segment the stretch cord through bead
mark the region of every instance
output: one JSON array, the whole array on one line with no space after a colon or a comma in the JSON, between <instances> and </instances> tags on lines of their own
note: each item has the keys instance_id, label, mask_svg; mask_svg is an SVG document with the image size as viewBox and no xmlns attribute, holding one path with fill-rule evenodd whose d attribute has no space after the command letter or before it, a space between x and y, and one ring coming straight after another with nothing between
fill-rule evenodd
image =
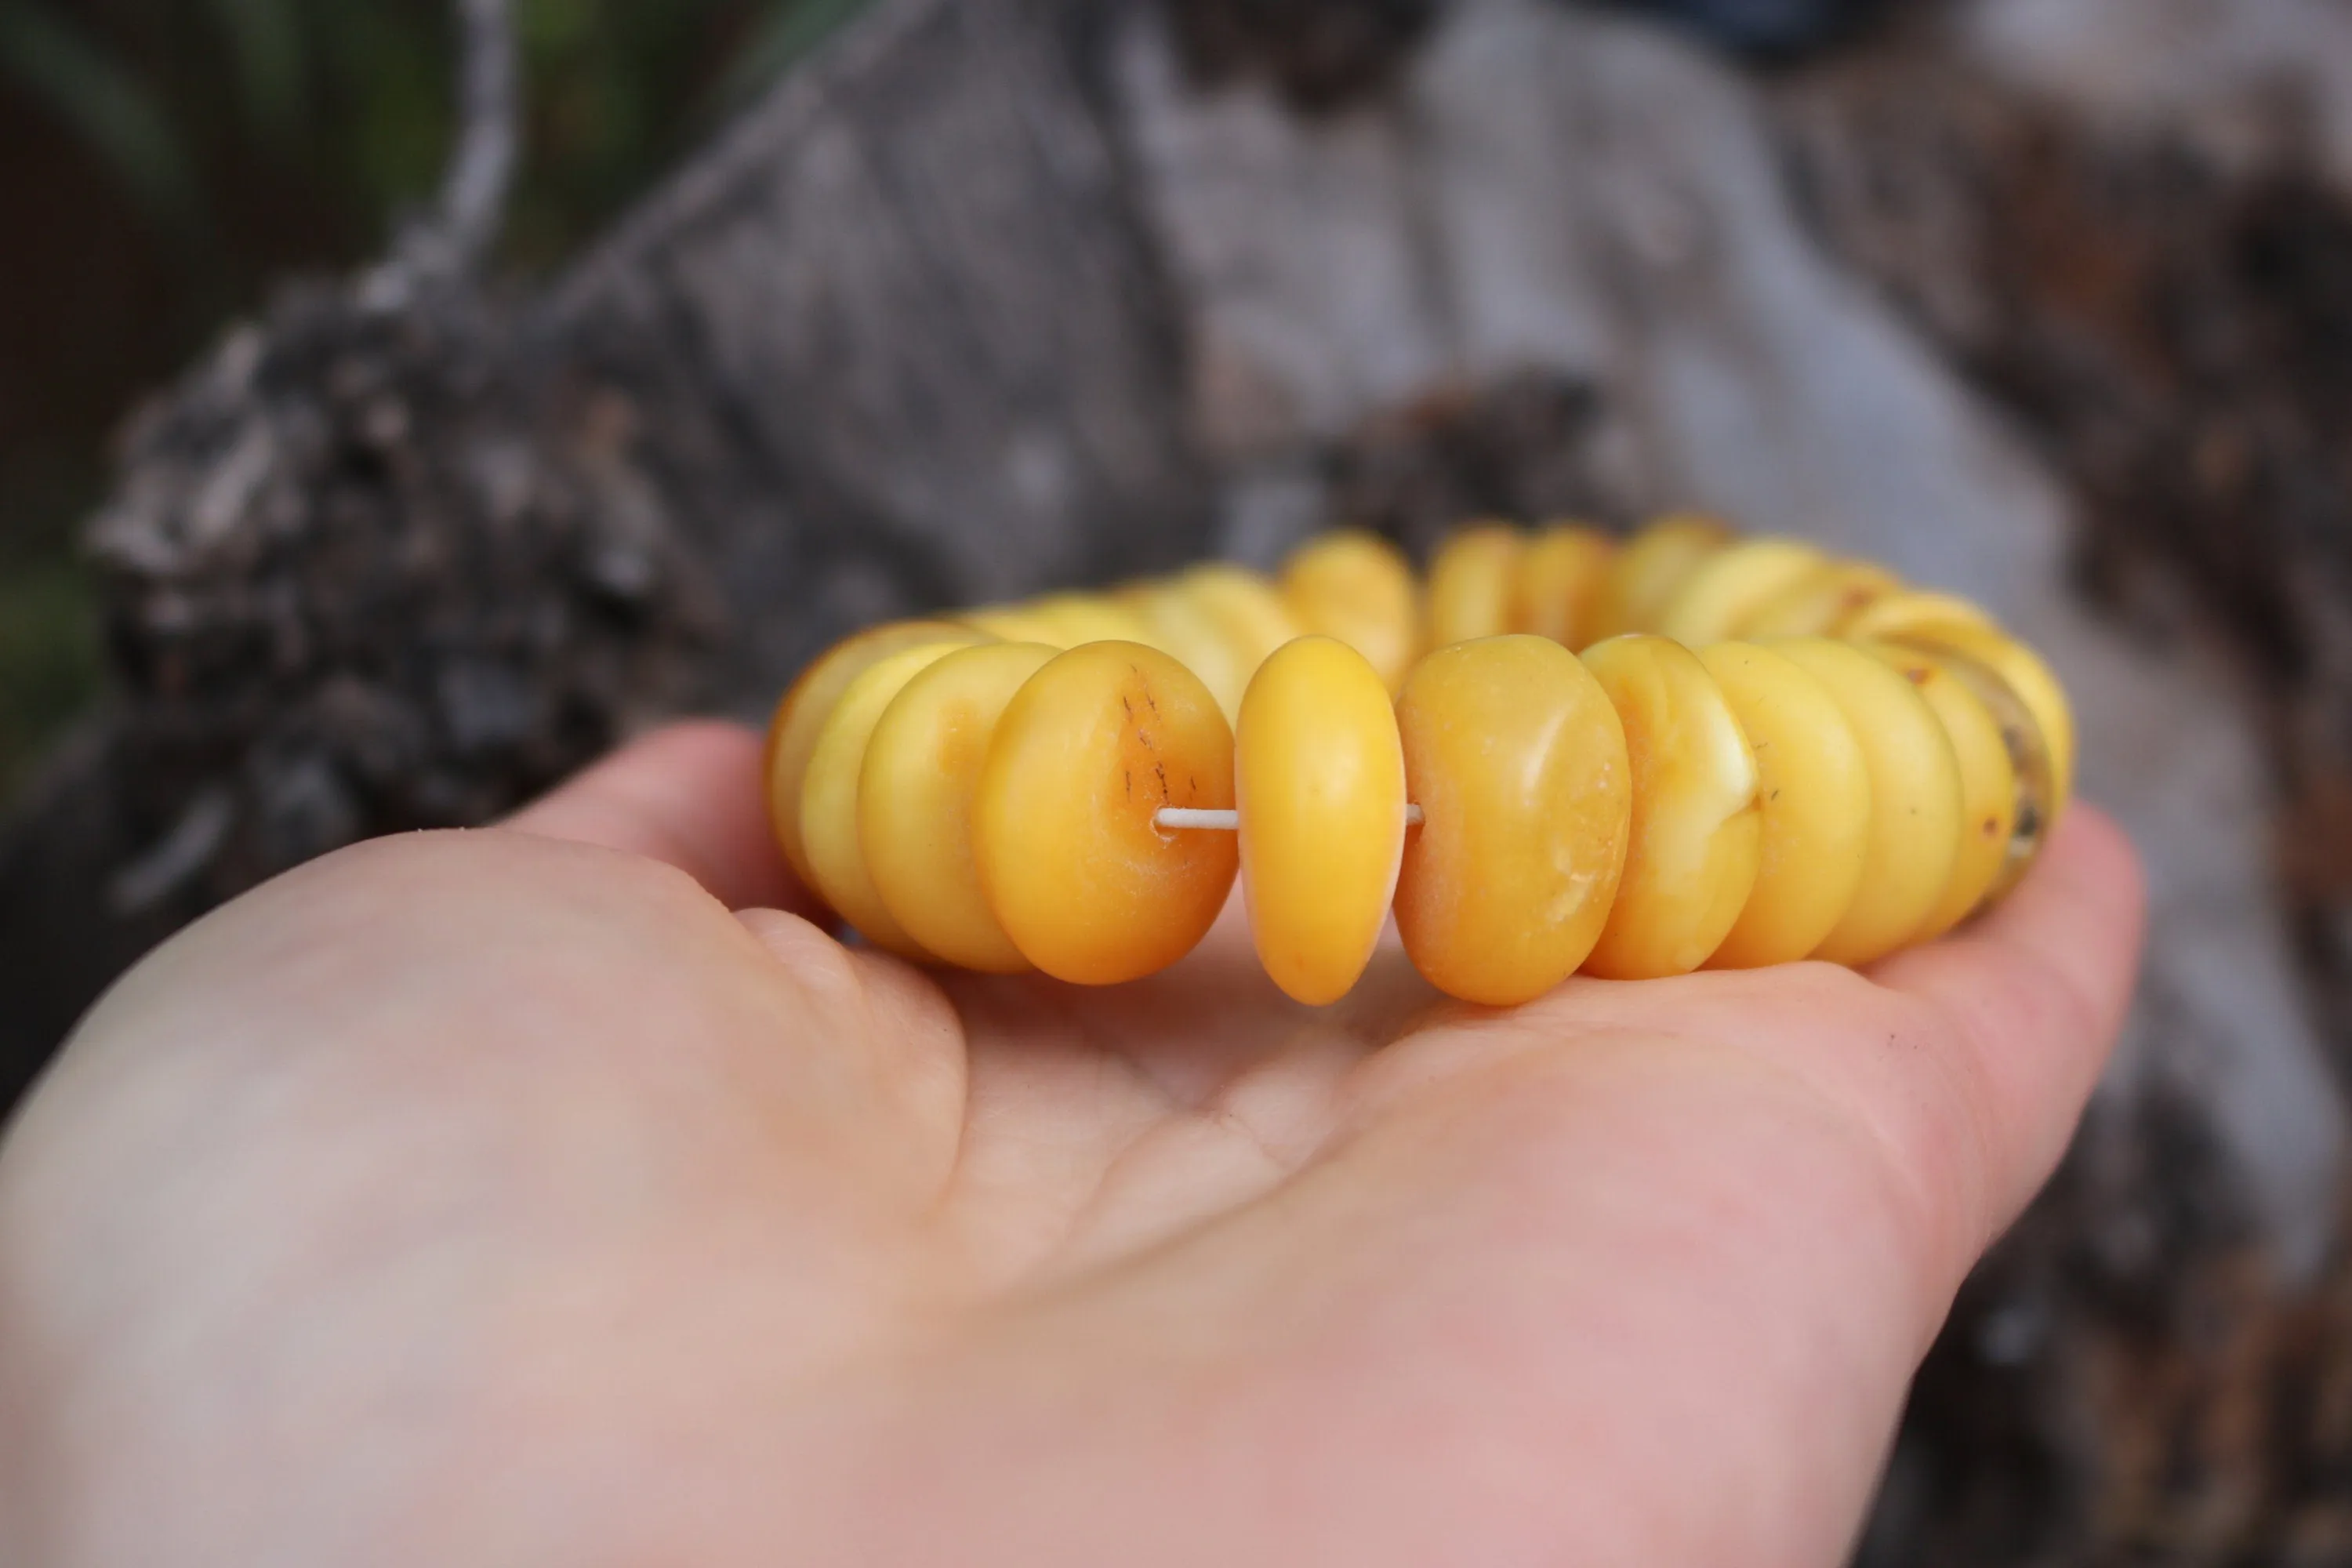
<instances>
[{"instance_id":1,"label":"stretch cord through bead","mask_svg":"<svg viewBox=\"0 0 2352 1568\"><path fill-rule=\"evenodd\" d=\"M1241 820L1238 810L1209 810L1191 808L1164 807L1154 814L1154 821L1160 827L1171 830L1179 829L1239 832ZM1403 819L1407 826L1419 825L1424 818L1419 805L1409 804L1404 807Z\"/></svg>"},{"instance_id":2,"label":"stretch cord through bead","mask_svg":"<svg viewBox=\"0 0 2352 1568\"><path fill-rule=\"evenodd\" d=\"M2064 692L2043 663L1979 606L1796 540L1739 537L1713 518L1664 518L1622 542L1578 525L1465 527L1438 551L1423 583L1394 547L1361 531L1331 532L1300 548L1274 580L1221 563L1100 595L1067 594L864 630L815 660L780 703L770 733L766 779L780 846L803 881L872 943L919 962L1114 984L1173 964L1203 937L1240 876L1260 961L1284 991L1311 1005L1337 1001L1359 979L1391 915L1413 964L1447 994L1499 1006L1533 999L1578 971L1626 980L1814 958L1859 965L1944 933L2006 894L2024 875L2071 795L2075 737Z\"/></svg>"}]
</instances>

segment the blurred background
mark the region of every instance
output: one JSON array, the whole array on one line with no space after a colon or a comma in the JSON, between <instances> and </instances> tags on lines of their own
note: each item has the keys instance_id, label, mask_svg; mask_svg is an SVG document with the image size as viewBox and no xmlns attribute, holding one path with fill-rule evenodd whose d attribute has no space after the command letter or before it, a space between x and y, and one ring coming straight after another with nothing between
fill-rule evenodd
<instances>
[{"instance_id":1,"label":"blurred background","mask_svg":"<svg viewBox=\"0 0 2352 1568\"><path fill-rule=\"evenodd\" d=\"M434 0L0 0L0 802L11 797L34 759L97 697L100 664L97 601L72 537L103 494L110 441L136 398L160 385L288 275L353 269L383 250L397 224L432 197L451 144L456 43L449 5ZM499 248L501 267L544 274L861 3L857 0L520 0L513 16L530 92L523 166Z\"/></svg>"},{"instance_id":2,"label":"blurred background","mask_svg":"<svg viewBox=\"0 0 2352 1568\"><path fill-rule=\"evenodd\" d=\"M131 406L289 275L353 268L383 250L397 223L430 198L451 147L456 40L449 5L431 0L0 0L0 195L13 236L0 249L0 803L11 797L36 759L98 696L100 659L96 599L72 535L103 494L110 441ZM499 247L499 265L523 275L545 274L866 0L517 0L515 22L529 92L523 162ZM1660 0L1639 4L1756 60L1788 60L1846 37L1884 9L1882 0ZM1366 13L1408 17L1429 7L1368 1Z\"/></svg>"},{"instance_id":3,"label":"blurred background","mask_svg":"<svg viewBox=\"0 0 2352 1568\"><path fill-rule=\"evenodd\" d=\"M169 932L272 873L368 834L493 818L642 725L688 709L757 717L806 657L856 624L1224 554L1260 564L1335 520L1375 527L1417 551L1467 516L1581 517L1618 528L1691 505L1819 541L1982 599L2057 665L2083 713L2085 791L2126 820L2151 864L2156 904L2146 980L2126 1044L2057 1184L1973 1282L1925 1372L1863 1558L1871 1565L2352 1565L2352 1278L2344 1087L2352 1078L2352 4L2345 0L0 0L0 1111L108 980ZM479 259L439 205L453 154L514 132L520 156ZM512 43L520 90L511 120L457 87L488 37Z\"/></svg>"},{"instance_id":4,"label":"blurred background","mask_svg":"<svg viewBox=\"0 0 2352 1568\"><path fill-rule=\"evenodd\" d=\"M110 440L131 407L289 274L353 268L383 249L396 223L430 197L450 148L456 46L449 5L435 0L0 0L0 191L12 237L0 249L0 803L11 797L35 760L98 695L100 617L72 534L103 493ZM514 16L529 90L523 163L499 249L501 267L543 275L866 0L518 0ZM1654 8L1755 58L1788 58L1843 36L1881 8L1875 0L1670 0Z\"/></svg>"}]
</instances>

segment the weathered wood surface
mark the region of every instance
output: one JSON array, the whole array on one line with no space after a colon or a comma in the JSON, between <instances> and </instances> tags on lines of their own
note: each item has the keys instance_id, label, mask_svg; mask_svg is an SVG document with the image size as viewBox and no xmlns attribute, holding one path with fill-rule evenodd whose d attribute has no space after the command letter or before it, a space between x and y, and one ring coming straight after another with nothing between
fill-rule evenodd
<instances>
[{"instance_id":1,"label":"weathered wood surface","mask_svg":"<svg viewBox=\"0 0 2352 1568\"><path fill-rule=\"evenodd\" d=\"M1172 303L1120 170L1118 146L1091 94L1077 17L1034 5L929 4L882 7L675 182L562 283L551 310L554 331L617 349L610 363L672 427L648 432L686 521L738 611L730 697L754 702L819 647L857 624L935 605L1006 597L1046 583L1096 580L1195 555L1204 544L1202 476L1181 423Z\"/></svg>"},{"instance_id":2,"label":"weathered wood surface","mask_svg":"<svg viewBox=\"0 0 2352 1568\"><path fill-rule=\"evenodd\" d=\"M0 920L12 993L48 999L6 1017L19 1054L46 1048L76 998L157 927L336 835L490 814L652 712L696 702L751 710L813 649L856 620L1133 570L1214 548L1258 561L1340 511L1420 540L1469 507L1585 508L1614 519L1692 503L1862 552L1987 599L2054 658L2084 710L2086 789L2123 815L2150 858L2157 907L2143 1005L2075 1163L1940 1346L1870 1552L1882 1562L2114 1561L2170 1484L2145 1455L2222 1409L2278 1416L2278 1369L2345 1364L2311 1287L2333 1260L2346 1124L2273 887L2264 757L2228 668L2190 638L2131 641L2063 590L2073 502L2059 477L1899 310L1807 227L1777 153L1776 108L1804 120L1806 83L1770 104L1728 68L1643 26L1538 0L1457 0L1353 99L1310 113L1247 60L1208 81L1150 0L885 0L537 300L467 342L499 402L412 395L438 374L413 365L371 400L287 387L279 426L311 434L311 467L250 456L250 422L170 424L100 531L130 674L119 714L0 848ZM599 541L638 541L627 616L588 612L614 585L570 567L530 587L542 641L394 610L257 657L216 658L224 632L283 629L268 600L396 570L423 537L496 568L607 559ZM281 316L265 365L331 386L378 330L354 298L299 356ZM2181 1549L2134 1561L2222 1562L2257 1540L2261 1500ZM560 725L534 709L547 660L589 660ZM2032 19L2025 0L1983 0L1979 49ZM2300 1362L2214 1353L2213 1339L2299 1347ZM442 781L429 800L397 787L417 758ZM166 746L202 711L202 746ZM150 900L128 925L124 874ZM2262 1488L2259 1454L2231 1482Z\"/></svg>"}]
</instances>

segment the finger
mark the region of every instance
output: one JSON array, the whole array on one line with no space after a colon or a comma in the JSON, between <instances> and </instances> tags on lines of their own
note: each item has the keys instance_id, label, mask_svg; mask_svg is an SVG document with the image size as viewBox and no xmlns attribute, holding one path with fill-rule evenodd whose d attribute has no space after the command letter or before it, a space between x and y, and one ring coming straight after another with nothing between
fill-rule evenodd
<instances>
[{"instance_id":1,"label":"finger","mask_svg":"<svg viewBox=\"0 0 2352 1568\"><path fill-rule=\"evenodd\" d=\"M1886 962L1872 976L1893 990L1930 1002L1958 1023L1954 1047L1963 1054L1965 1073L1981 1092L1989 1194L2000 1224L2012 1218L2056 1166L2117 1036L2133 990L2145 921L2145 883L2136 852L2118 826L2096 809L2079 805L2062 823L2038 866L2011 899L1974 926L1940 942Z\"/></svg>"},{"instance_id":2,"label":"finger","mask_svg":"<svg viewBox=\"0 0 2352 1568\"><path fill-rule=\"evenodd\" d=\"M1369 1404L1366 1431L1414 1430L1416 1453L1458 1443L1533 1458L1525 1470L1487 1470L1499 1488L1484 1514L1588 1542L1593 1518L1639 1522L1645 1549L1593 1557L1657 1562L1828 1561L1848 1550L1907 1384L1969 1260L2057 1154L2120 1019L2139 931L2139 880L2130 848L2102 817L2079 810L2011 904L1969 933L1865 977L1822 964L1632 984L1579 983L1524 1010L1453 1012L1370 1058L1357 1075L1339 1135L1275 1194L1192 1246L1172 1245L1137 1267L1143 1342L1163 1348L1206 1331L1251 1346L1251 1365L1307 1363L1327 1373L1329 1396ZM1333 1467L1358 1487L1411 1486L1411 1456L1356 1451ZM1181 1291L1153 1270L1190 1267Z\"/></svg>"},{"instance_id":3,"label":"finger","mask_svg":"<svg viewBox=\"0 0 2352 1568\"><path fill-rule=\"evenodd\" d=\"M2011 904L1966 935L1867 976L1820 963L1630 984L1577 983L1523 1010L1452 1009L1365 1060L1343 1094L1340 1131L1264 1201L1165 1242L1104 1279L1147 1363L1177 1366L1193 1350L1213 1369L1184 1375L1188 1388L1275 1385L1302 1407L1339 1412L1285 1454L1294 1486L1329 1485L1335 1502L1317 1517L1352 1518L1345 1500L1412 1492L1433 1456L1470 1456L1479 1500L1423 1542L1390 1532L1359 1555L1494 1560L1578 1555L1595 1562L1828 1562L1848 1553L1911 1375L1997 1214L2046 1170L2103 1058L2126 994L2140 919L2138 878L2129 848L2101 817L2079 811ZM1050 1318L1036 1338L1040 1358L1066 1355L1081 1337ZM1121 1453L1097 1423L1075 1464ZM1190 1500L1201 1520L1233 1503L1210 1485ZM1621 1535L1596 1539L1594 1521L1617 1521ZM1090 1324L1087 1343L1120 1342Z\"/></svg>"},{"instance_id":4,"label":"finger","mask_svg":"<svg viewBox=\"0 0 2352 1568\"><path fill-rule=\"evenodd\" d=\"M1886 1151L1890 1177L1921 1194L1920 1224L1912 1228L1935 1281L1968 1266L2047 1177L2063 1151L2116 1038L2129 994L2141 936L2143 890L2135 856L2120 831L2093 808L2072 812L2030 879L2006 904L1964 932L1877 965L1866 977L1822 963L1623 984L1580 981L1514 1014L1464 1013L1465 1026L1440 1041L1448 1067L1478 1065L1485 1056L1530 1045L1540 1054L1579 1050L1578 1040L1651 1035L1714 1051L1718 1076L1765 1067L1796 1084Z\"/></svg>"},{"instance_id":5,"label":"finger","mask_svg":"<svg viewBox=\"0 0 2352 1568\"><path fill-rule=\"evenodd\" d=\"M521 831L606 847L660 861L683 870L731 909L775 908L814 916L820 908L785 866L769 827L759 738L740 725L709 721L677 723L634 742L510 818L506 826Z\"/></svg>"},{"instance_id":6,"label":"finger","mask_svg":"<svg viewBox=\"0 0 2352 1568\"><path fill-rule=\"evenodd\" d=\"M1396 1205L1442 1207L1465 1236L1508 1232L1526 1258L1545 1247L1655 1267L1663 1237L1685 1242L1668 1273L1725 1302L1781 1300L1790 1324L1822 1311L1826 1289L1860 1344L1876 1343L1876 1372L1900 1383L1968 1268L2054 1165L2115 1037L2129 989L2141 924L2139 874L2129 846L2105 819L2084 808L2055 837L2036 873L2004 909L1965 934L1864 975L1821 963L1634 983L1576 983L1523 1010L1465 1010L1370 1058L1356 1082L1331 1163L1353 1167L1357 1186L1385 1185Z\"/></svg>"}]
</instances>

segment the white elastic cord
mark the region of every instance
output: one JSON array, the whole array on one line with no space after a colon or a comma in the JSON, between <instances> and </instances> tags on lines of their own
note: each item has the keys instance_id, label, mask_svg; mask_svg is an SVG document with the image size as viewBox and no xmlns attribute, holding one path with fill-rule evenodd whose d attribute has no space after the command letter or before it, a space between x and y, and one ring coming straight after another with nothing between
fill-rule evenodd
<instances>
[{"instance_id":1,"label":"white elastic cord","mask_svg":"<svg viewBox=\"0 0 2352 1568\"><path fill-rule=\"evenodd\" d=\"M1238 831L1240 821L1239 811L1193 808L1163 807L1153 816L1155 825L1164 829L1183 830ZM1408 804L1403 810L1406 825L1418 825L1424 819L1422 808L1416 804Z\"/></svg>"}]
</instances>

